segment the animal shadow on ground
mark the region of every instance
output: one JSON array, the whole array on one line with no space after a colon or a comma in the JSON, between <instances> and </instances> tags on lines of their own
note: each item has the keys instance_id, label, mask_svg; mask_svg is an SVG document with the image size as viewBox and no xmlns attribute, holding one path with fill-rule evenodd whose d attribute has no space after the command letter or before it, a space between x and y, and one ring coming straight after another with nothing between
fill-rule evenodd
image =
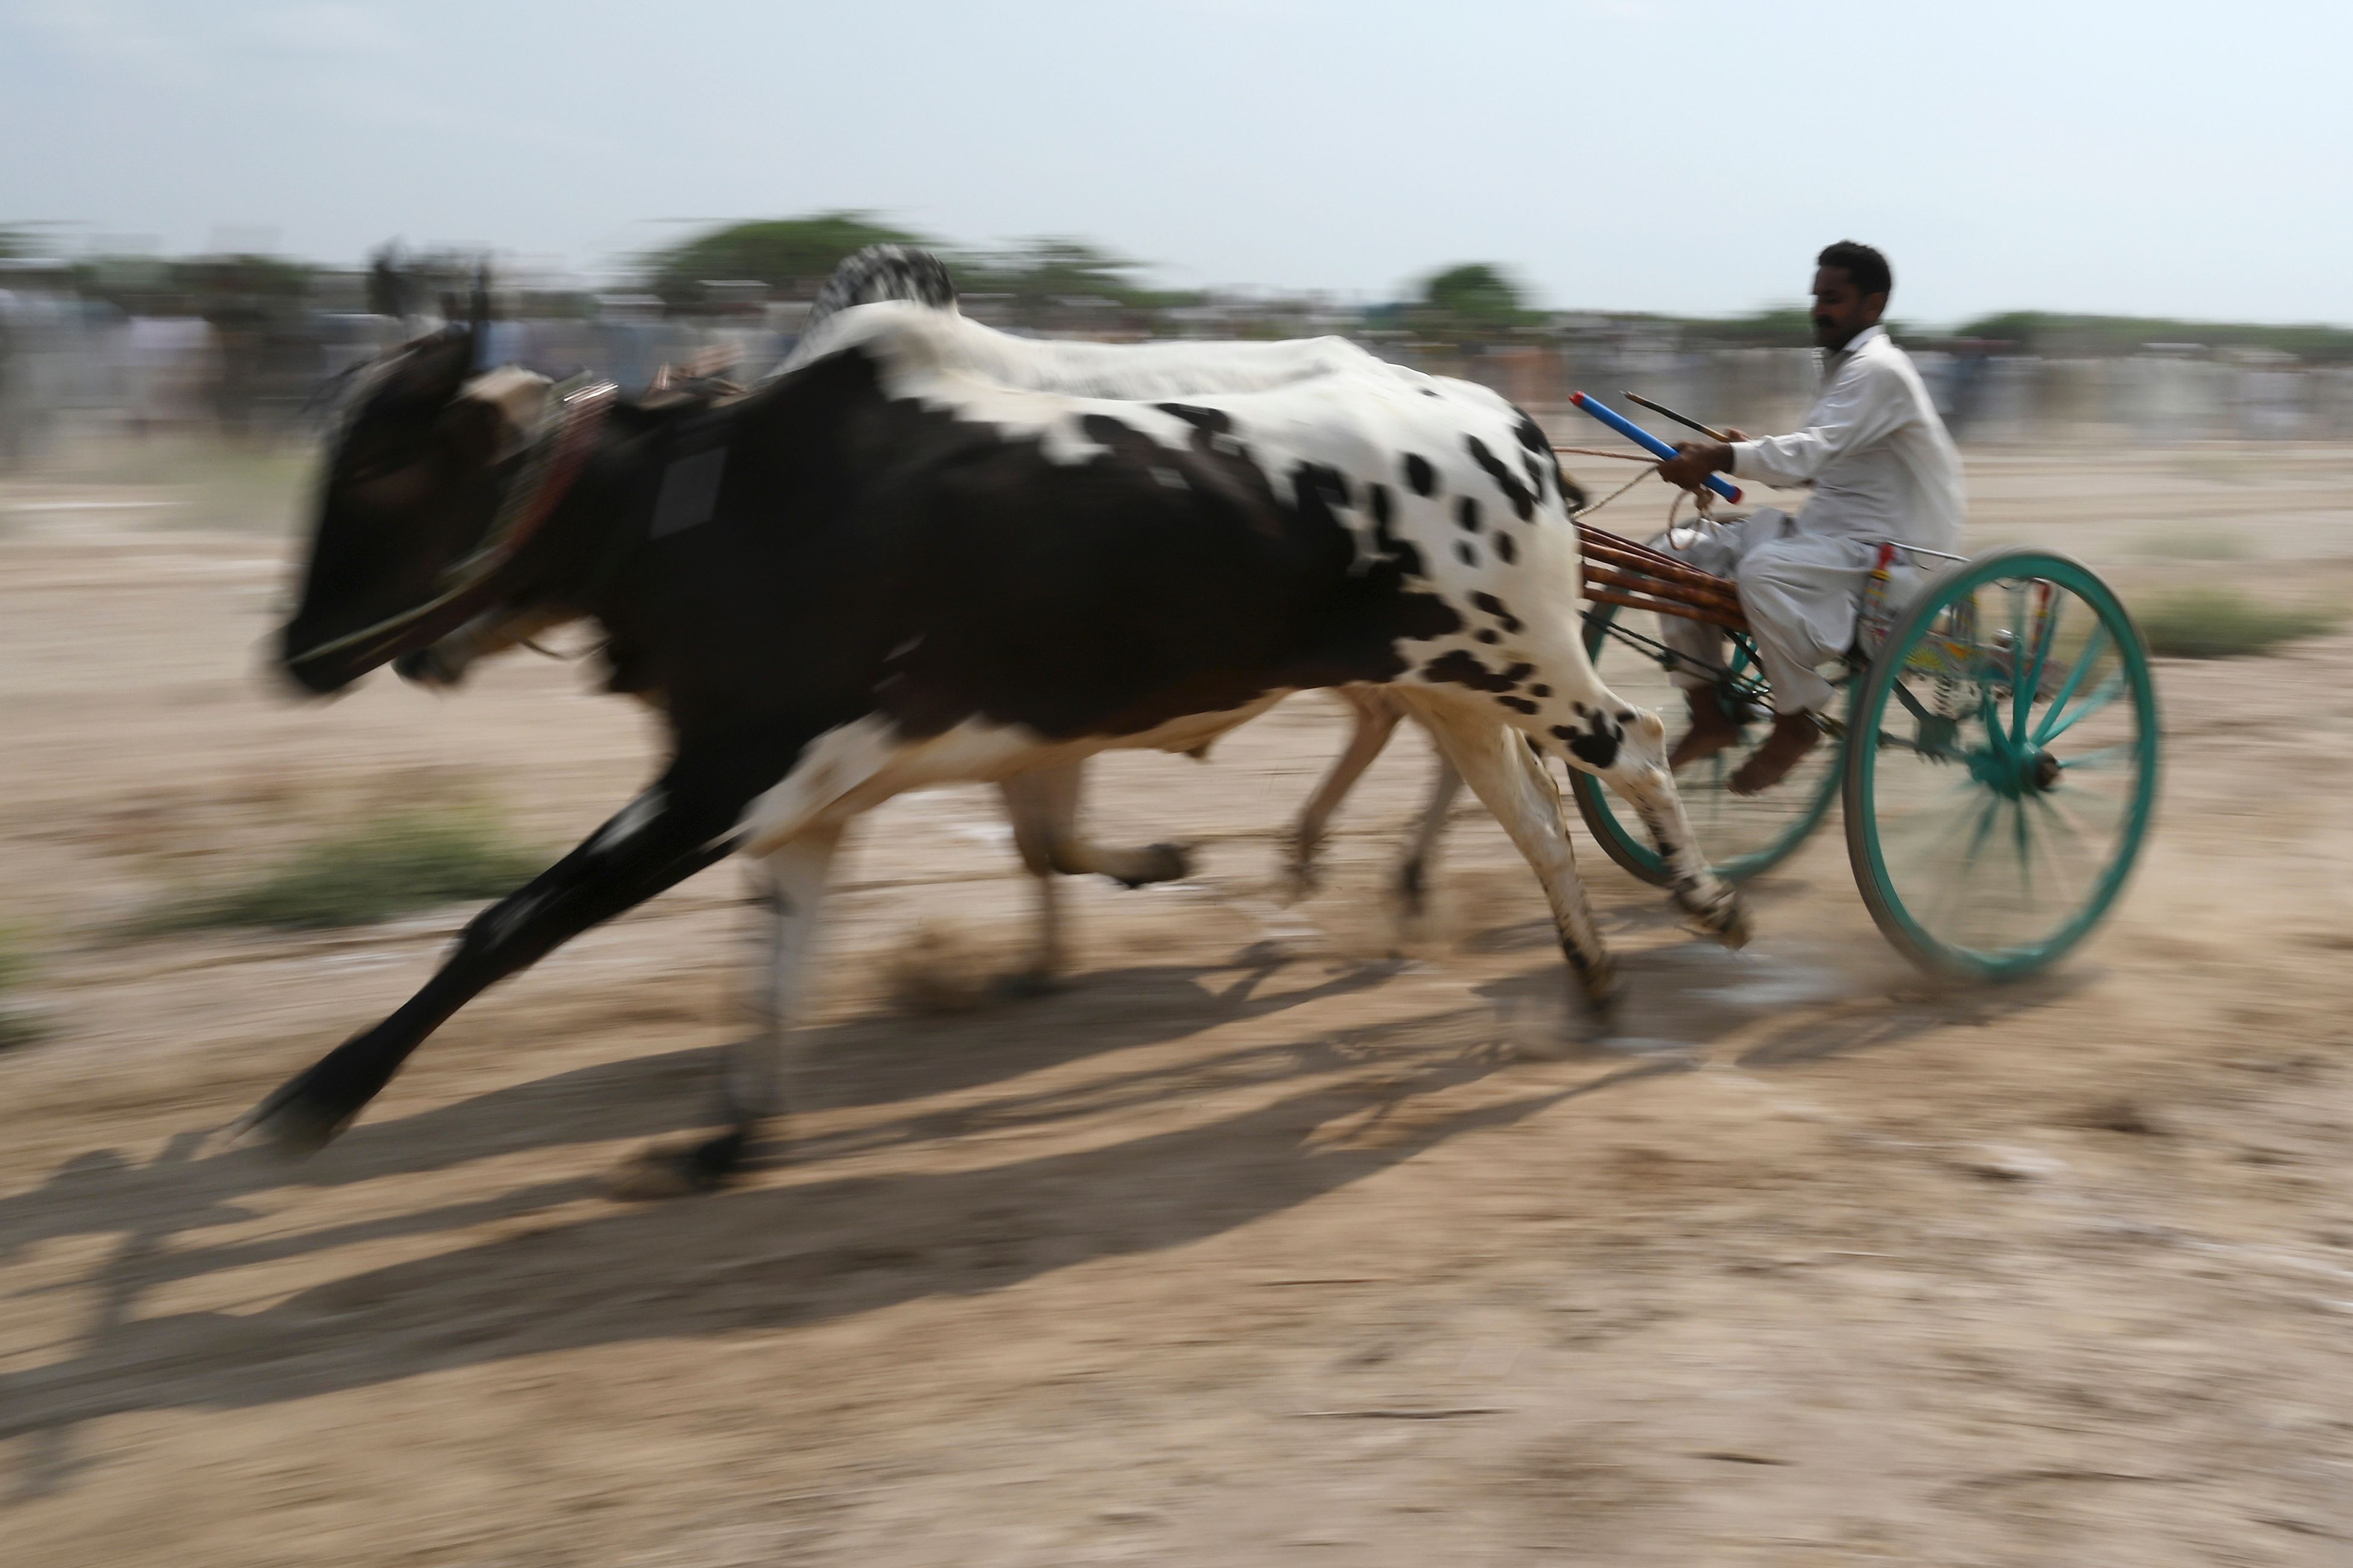
<instances>
[{"instance_id":1,"label":"animal shadow on ground","mask_svg":"<svg viewBox=\"0 0 2353 1568\"><path fill-rule=\"evenodd\" d=\"M176 1134L154 1162L141 1167L112 1149L90 1152L65 1162L41 1184L0 1200L0 1264L42 1242L84 1234L142 1234L154 1237L254 1219L241 1198L288 1188L341 1186L560 1146L659 1137L702 1125L713 1116L723 1051L700 1047L594 1064L402 1116L362 1121L320 1156L291 1165L259 1149L230 1147L200 1158L213 1135L201 1130ZM877 1014L807 1030L793 1093L805 1109L863 1106L968 1090L1085 1057L1156 1044L1382 983L1394 970L1386 963L1352 968L1303 989L1261 994L1259 984L1279 965L1253 963L1219 989L1231 966L1169 965L1098 972L1074 991L986 1014L937 1021ZM324 1243L332 1246L471 1224L568 1202L596 1184L587 1177L502 1194L459 1208L388 1218ZM948 1130L937 1118L917 1118L861 1138L861 1148L892 1137L938 1137ZM796 1144L796 1155L815 1155L816 1145Z\"/></svg>"},{"instance_id":2,"label":"animal shadow on ground","mask_svg":"<svg viewBox=\"0 0 2353 1568\"><path fill-rule=\"evenodd\" d=\"M205 1133L179 1134L144 1168L110 1151L80 1156L0 1206L0 1259L43 1237L114 1233L121 1244L87 1280L97 1300L72 1357L0 1378L0 1438L28 1436L21 1490L53 1489L73 1474L70 1434L83 1421L133 1410L262 1405L397 1379L423 1370L615 1342L829 1320L925 1297L980 1294L1091 1260L1180 1247L1328 1194L1464 1132L1512 1123L1572 1097L1691 1065L1667 1058L1625 1063L1584 1083L1462 1109L1400 1108L1494 1072L1504 1054L1488 1050L1497 1003L1562 991L1550 963L1484 985L1471 1005L1375 1026L1252 1045L1060 1087L1031 1088L966 1109L925 1109L795 1140L785 1182L649 1209L617 1209L329 1281L250 1315L201 1310L139 1316L140 1300L165 1286L251 1265L525 1215L592 1195L598 1179L588 1173L322 1229L190 1246L182 1234L256 1218L242 1200L269 1192L417 1173L529 1150L654 1136L696 1124L717 1053L691 1049L573 1070L358 1129L311 1166L290 1168L249 1150L200 1159ZM1098 973L1077 991L1018 1008L943 1022L870 1016L811 1032L799 1098L812 1110L885 1106L1016 1079L1081 1058L1166 1042L1382 983L1393 963L1345 967L1294 989L1269 984L1285 963L1245 949L1246 965L1162 966ZM2063 978L1989 993L1910 985L1860 996L1851 978L1688 943L1626 954L1629 994L1675 992L1675 1033L1694 1046L1735 1039L1778 1009L1767 1032L1739 1047L1741 1066L1766 1067L1892 1045L1928 1028L2032 1007L2083 982ZM826 1164L875 1150L1180 1101L1202 1081L1326 1079L1253 1110L1103 1146L965 1171L827 1174ZM1372 1115L1383 1137L1319 1143L1316 1129L1367 1110L1366 1089L1328 1076L1403 1047L1413 1069L1388 1079Z\"/></svg>"},{"instance_id":3,"label":"animal shadow on ground","mask_svg":"<svg viewBox=\"0 0 2353 1568\"><path fill-rule=\"evenodd\" d=\"M0 1440L28 1436L27 1488L51 1490L74 1471L67 1442L79 1423L136 1410L265 1405L448 1368L584 1347L826 1321L929 1297L979 1295L1091 1261L1178 1247L1332 1194L1463 1133L1512 1124L1566 1100L1671 1068L1633 1063L1583 1083L1452 1109L1425 1104L1390 1122L1383 1137L1319 1140L1318 1131L1367 1109L1364 1085L1326 1081L1239 1113L1113 1143L971 1170L828 1174L819 1160L783 1184L730 1191L690 1203L597 1210L580 1223L545 1226L321 1283L254 1314L192 1310L136 1317L131 1310L142 1290L293 1249L342 1245L376 1231L364 1224L302 1238L176 1250L153 1228L130 1237L111 1273L105 1304L70 1360L0 1377ZM1274 1047L1298 1073L1327 1073L1382 1037L1448 1032L1445 1016ZM1376 1114L1486 1078L1498 1065L1493 1054L1442 1050L1404 1083L1389 1082ZM443 1224L578 1194L567 1182L419 1217ZM1198 1082L1198 1062L1166 1073L1156 1093Z\"/></svg>"},{"instance_id":4,"label":"animal shadow on ground","mask_svg":"<svg viewBox=\"0 0 2353 1568\"><path fill-rule=\"evenodd\" d=\"M334 1282L252 1318L204 1312L141 1318L142 1300L180 1281L349 1247L513 1219L596 1194L600 1173L521 1185L464 1201L318 1228L192 1245L189 1234L258 1219L263 1194L413 1174L543 1148L655 1136L696 1124L717 1069L717 1051L696 1048L575 1069L354 1130L334 1149L300 1167L244 1148L203 1157L206 1131L179 1132L144 1165L109 1149L75 1156L40 1184L0 1202L0 1261L58 1237L119 1236L109 1258L75 1285L95 1300L71 1360L0 1381L0 1436L36 1435L23 1473L35 1491L61 1484L73 1468L62 1435L99 1411L290 1396L286 1349L421 1323L403 1303L442 1300L442 1350L353 1358L381 1365L368 1373L310 1374L313 1387L401 1375L445 1354L450 1339L500 1344L499 1323L524 1300L572 1316L547 1293L566 1279L600 1280L597 1306L575 1327L589 1341L680 1332L679 1298L788 1235L805 1243L743 1298L723 1288L711 1325L858 1310L865 1298L833 1279L875 1273L867 1254L897 1258L880 1300L977 1291L1092 1256L1176 1245L1326 1192L1491 1117L1461 1117L1372 1153L1299 1155L1302 1140L1321 1121L1366 1103L1323 1088L1229 1122L976 1174L823 1179L825 1162L890 1145L955 1138L976 1114L927 1110L793 1142L793 1166L819 1172L815 1181L534 1232L527 1247L467 1247L415 1272L395 1268ZM1396 967L1387 963L1343 968L1290 988L1267 985L1282 963L1102 971L1077 991L995 1015L939 1023L875 1016L811 1031L798 1097L811 1110L879 1106L967 1091L1088 1056L1158 1044L1380 984ZM1198 1094L1204 1078L1271 1082L1350 1065L1378 1034L1418 1040L1431 1021L1418 1018L1379 1030L1240 1047L1215 1056L987 1100L984 1118L995 1129L1103 1113ZM1398 1092L1406 1097L1493 1070L1491 1061L1421 1075ZM862 1239L834 1260L818 1239L828 1227ZM153 1374L157 1364L210 1366L191 1384ZM648 1283L611 1289L617 1258ZM987 1224L942 1222L954 1211L999 1217ZM983 1258L973 1238L994 1234Z\"/></svg>"}]
</instances>

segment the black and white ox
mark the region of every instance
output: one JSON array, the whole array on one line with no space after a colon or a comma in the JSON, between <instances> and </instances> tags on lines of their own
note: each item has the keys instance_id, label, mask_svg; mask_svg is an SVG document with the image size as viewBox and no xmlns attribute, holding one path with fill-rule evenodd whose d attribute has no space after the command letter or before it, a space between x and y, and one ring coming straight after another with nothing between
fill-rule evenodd
<instances>
[{"instance_id":1,"label":"black and white ox","mask_svg":"<svg viewBox=\"0 0 2353 1568\"><path fill-rule=\"evenodd\" d=\"M318 694L482 626L591 618L605 633L611 684L660 710L670 754L651 785L565 858L470 922L441 968L408 1002L274 1091L250 1126L284 1149L316 1148L353 1119L423 1039L471 997L567 941L738 850L757 859L774 896L761 1031L730 1056L724 1131L674 1158L673 1173L698 1185L724 1178L780 1102L786 1047L835 850L854 817L903 790L953 782L1071 779L1086 757L1113 747L1194 751L1303 689L1367 687L1418 720L1530 862L1545 889L1577 989L1598 1019L1610 1011L1614 974L1576 875L1556 793L1527 742L1604 779L1636 807L1672 870L1672 899L1701 929L1734 945L1746 938L1741 904L1694 847L1663 757L1663 724L1602 687L1579 644L1580 553L1547 439L1533 421L1487 388L1398 368L1335 338L1286 343L1115 346L1016 340L958 315L942 276L931 298L850 304L813 324L786 372L730 403L629 404L599 388L565 397L522 371L477 369L478 324L420 339L371 372L331 453L301 605L283 632L287 672Z\"/></svg>"}]
</instances>

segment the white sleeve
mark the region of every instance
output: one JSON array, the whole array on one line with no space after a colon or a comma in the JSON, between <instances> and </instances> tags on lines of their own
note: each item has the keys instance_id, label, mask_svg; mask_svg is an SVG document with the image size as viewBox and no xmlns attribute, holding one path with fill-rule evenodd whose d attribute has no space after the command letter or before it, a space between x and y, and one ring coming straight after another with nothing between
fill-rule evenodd
<instances>
[{"instance_id":1,"label":"white sleeve","mask_svg":"<svg viewBox=\"0 0 2353 1568\"><path fill-rule=\"evenodd\" d=\"M1812 481L1828 464L1842 455L1880 441L1904 426L1914 415L1899 376L1876 364L1860 359L1844 367L1814 411L1815 422L1796 433L1732 444L1732 473L1781 486L1799 486Z\"/></svg>"}]
</instances>

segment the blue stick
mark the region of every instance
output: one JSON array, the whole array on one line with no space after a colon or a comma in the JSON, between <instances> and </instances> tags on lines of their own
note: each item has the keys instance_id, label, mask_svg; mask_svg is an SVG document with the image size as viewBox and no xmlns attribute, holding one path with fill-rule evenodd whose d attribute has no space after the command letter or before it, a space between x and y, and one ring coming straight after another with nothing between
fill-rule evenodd
<instances>
[{"instance_id":1,"label":"blue stick","mask_svg":"<svg viewBox=\"0 0 2353 1568\"><path fill-rule=\"evenodd\" d=\"M1672 447L1581 391L1571 394L1571 403L1585 413L1662 458L1672 458L1676 454ZM1742 490L1718 476L1711 474L1704 482L1708 488L1729 502L1740 503L1743 494Z\"/></svg>"}]
</instances>

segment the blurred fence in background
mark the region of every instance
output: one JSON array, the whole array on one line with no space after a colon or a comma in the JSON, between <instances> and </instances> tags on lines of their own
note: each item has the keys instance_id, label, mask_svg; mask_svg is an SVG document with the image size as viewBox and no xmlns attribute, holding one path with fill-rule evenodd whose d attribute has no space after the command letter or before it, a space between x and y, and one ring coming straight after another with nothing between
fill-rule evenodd
<instances>
[{"instance_id":1,"label":"blurred fence in background","mask_svg":"<svg viewBox=\"0 0 2353 1568\"><path fill-rule=\"evenodd\" d=\"M144 315L56 289L0 287L0 468L33 463L51 446L78 437L201 433L240 441L294 441L316 433L319 389L338 372L400 341L416 324L354 310L284 310ZM2057 358L1967 348L1919 350L1915 357L1957 436L1967 444L2007 444L2105 440L2159 446L2200 440L2341 440L2353 438L2353 365L2306 364L2267 351L2164 344L2110 357ZM1064 320L1046 329L1056 335L1132 338L1151 334L1261 337L1339 331L1385 357L1437 373L1468 376L1537 411L1560 411L1576 387L1611 398L1629 386L1710 421L1757 430L1788 428L1801 416L1818 376L1814 353L1805 349L1679 345L1657 335L1570 324L1537 341L1470 350L1419 342L1408 332L1367 331L1345 314L1243 304L1181 312L1164 321ZM635 392L662 365L715 347L731 353L741 378L754 379L789 348L802 306L751 301L706 315L675 313L649 296L608 296L572 313L497 321L491 356L559 375L595 370ZM1595 433L1556 419L1556 438L1577 443ZM971 305L982 320L993 315L985 299ZM1025 321L998 321L1015 331L1039 331Z\"/></svg>"}]
</instances>

